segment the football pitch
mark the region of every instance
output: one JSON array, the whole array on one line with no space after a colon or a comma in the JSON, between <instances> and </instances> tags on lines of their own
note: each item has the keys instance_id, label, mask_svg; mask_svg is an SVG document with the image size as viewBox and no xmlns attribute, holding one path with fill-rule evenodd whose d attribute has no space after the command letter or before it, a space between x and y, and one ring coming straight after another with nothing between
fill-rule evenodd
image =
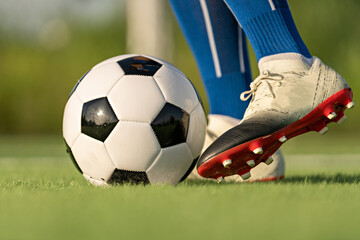
<instances>
[{"instance_id":1,"label":"football pitch","mask_svg":"<svg viewBox=\"0 0 360 240\"><path fill-rule=\"evenodd\" d=\"M286 160L286 178L280 182L262 183L229 183L219 184L207 181L186 181L176 186L138 186L122 185L105 188L94 187L87 183L77 171L65 153L62 137L47 136L35 137L22 137L4 136L0 138L0 239L183 239L352 239L358 239L360 232L360 155L359 140L356 136L338 135L329 131L323 138L313 133L292 140L285 144L283 149Z\"/></svg>"}]
</instances>

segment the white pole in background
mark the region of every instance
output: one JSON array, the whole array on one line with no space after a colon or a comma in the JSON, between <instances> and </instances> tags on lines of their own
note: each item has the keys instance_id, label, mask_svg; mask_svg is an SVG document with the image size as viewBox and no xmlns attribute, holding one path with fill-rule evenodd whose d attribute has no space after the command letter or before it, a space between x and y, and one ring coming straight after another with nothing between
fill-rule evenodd
<instances>
[{"instance_id":1,"label":"white pole in background","mask_svg":"<svg viewBox=\"0 0 360 240\"><path fill-rule=\"evenodd\" d=\"M127 34L126 38L127 50L128 53L136 53L149 55L163 59L171 62L173 55L173 51L172 32L170 18L171 11L166 0L126 0L126 8Z\"/></svg>"}]
</instances>

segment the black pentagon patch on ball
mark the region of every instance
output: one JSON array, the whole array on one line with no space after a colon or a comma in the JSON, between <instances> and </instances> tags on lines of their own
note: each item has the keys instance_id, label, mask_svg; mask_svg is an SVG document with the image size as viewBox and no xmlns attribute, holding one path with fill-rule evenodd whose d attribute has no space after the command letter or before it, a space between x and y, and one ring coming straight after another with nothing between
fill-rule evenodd
<instances>
[{"instance_id":1,"label":"black pentagon patch on ball","mask_svg":"<svg viewBox=\"0 0 360 240\"><path fill-rule=\"evenodd\" d=\"M136 75L153 76L159 69L159 68L163 65L159 63L146 57L140 56L135 56L137 57L132 57L128 58L118 61L118 63L121 67L126 75Z\"/></svg>"},{"instance_id":2,"label":"black pentagon patch on ball","mask_svg":"<svg viewBox=\"0 0 360 240\"><path fill-rule=\"evenodd\" d=\"M189 125L189 114L180 108L170 103L166 103L156 118L152 121L151 125L159 142L161 147L163 148L175 145L181 143L186 142Z\"/></svg>"},{"instance_id":3,"label":"black pentagon patch on ball","mask_svg":"<svg viewBox=\"0 0 360 240\"><path fill-rule=\"evenodd\" d=\"M74 156L72 152L70 147L69 146L66 142L65 140L65 143L66 151L69 155L71 160L75 166L78 171L82 174L83 173L76 161Z\"/></svg>"},{"instance_id":4,"label":"black pentagon patch on ball","mask_svg":"<svg viewBox=\"0 0 360 240\"><path fill-rule=\"evenodd\" d=\"M106 139L117 124L118 120L113 110L106 97L102 98L99 98L88 102L83 105L81 121L81 132L89 136L101 141L105 141Z\"/></svg>"},{"instance_id":5,"label":"black pentagon patch on ball","mask_svg":"<svg viewBox=\"0 0 360 240\"><path fill-rule=\"evenodd\" d=\"M150 183L148 178L146 172L143 172L124 170L115 169L115 170L112 175L108 181L111 184L117 183L124 184L122 183L139 184L148 184Z\"/></svg>"}]
</instances>

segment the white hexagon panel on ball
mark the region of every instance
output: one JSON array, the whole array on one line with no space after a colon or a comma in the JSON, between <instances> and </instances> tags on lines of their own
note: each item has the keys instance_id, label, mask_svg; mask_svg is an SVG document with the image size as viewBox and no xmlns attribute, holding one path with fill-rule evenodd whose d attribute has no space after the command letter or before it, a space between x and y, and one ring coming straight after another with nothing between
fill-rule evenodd
<instances>
[{"instance_id":1,"label":"white hexagon panel on ball","mask_svg":"<svg viewBox=\"0 0 360 240\"><path fill-rule=\"evenodd\" d=\"M205 139L207 122L206 119L205 115L204 110L201 104L199 103L195 109L190 113L190 120L189 125L188 134L186 142L188 145L192 153L194 158L198 158L200 154L204 144Z\"/></svg>"},{"instance_id":2,"label":"white hexagon panel on ball","mask_svg":"<svg viewBox=\"0 0 360 240\"><path fill-rule=\"evenodd\" d=\"M161 184L165 183L170 184L177 184L181 180L183 180L185 175L187 175L192 168L194 164L194 160L191 152L186 143L182 143L173 146L161 149L160 153L154 162L149 168L146 172L149 179L152 184Z\"/></svg>"},{"instance_id":3,"label":"white hexagon panel on ball","mask_svg":"<svg viewBox=\"0 0 360 240\"><path fill-rule=\"evenodd\" d=\"M88 73L82 80L77 87L76 92L83 103L97 98L106 97L110 91L117 82L124 74L124 73L120 66L115 62L109 62L111 63L104 64L99 67L91 69Z\"/></svg>"},{"instance_id":4,"label":"white hexagon panel on ball","mask_svg":"<svg viewBox=\"0 0 360 240\"><path fill-rule=\"evenodd\" d=\"M82 133L77 139L71 148L75 159L82 172L88 176L97 180L107 182L116 168L110 157L105 147L104 143L100 141L88 136Z\"/></svg>"},{"instance_id":5,"label":"white hexagon panel on ball","mask_svg":"<svg viewBox=\"0 0 360 240\"><path fill-rule=\"evenodd\" d=\"M150 123L156 116L161 109L165 104L165 100L159 88L153 78L149 76L125 75L119 80L113 88L108 95L108 99L114 110L119 120L143 122L147 122Z\"/></svg>"},{"instance_id":6,"label":"white hexagon panel on ball","mask_svg":"<svg viewBox=\"0 0 360 240\"><path fill-rule=\"evenodd\" d=\"M117 169L137 171L146 171L156 158L160 151L160 146L156 137L151 127L148 123L144 123L123 121L119 121L105 142L105 145Z\"/></svg>"},{"instance_id":7,"label":"white hexagon panel on ball","mask_svg":"<svg viewBox=\"0 0 360 240\"><path fill-rule=\"evenodd\" d=\"M173 70L174 69L165 65L156 72L154 78L161 90L164 96L166 101L175 105L179 107L189 113L193 110L198 103L198 100L196 92L191 83L182 72Z\"/></svg>"},{"instance_id":8,"label":"white hexagon panel on ball","mask_svg":"<svg viewBox=\"0 0 360 240\"><path fill-rule=\"evenodd\" d=\"M81 132L81 121L82 103L78 97L76 93L72 93L65 107L63 119L63 136L67 144L71 147Z\"/></svg>"}]
</instances>

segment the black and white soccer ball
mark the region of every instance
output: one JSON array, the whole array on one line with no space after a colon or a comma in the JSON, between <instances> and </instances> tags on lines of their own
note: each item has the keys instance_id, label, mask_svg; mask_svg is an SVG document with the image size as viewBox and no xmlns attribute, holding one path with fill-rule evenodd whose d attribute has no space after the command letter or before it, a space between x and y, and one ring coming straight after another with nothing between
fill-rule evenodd
<instances>
[{"instance_id":1,"label":"black and white soccer ball","mask_svg":"<svg viewBox=\"0 0 360 240\"><path fill-rule=\"evenodd\" d=\"M204 142L206 129L206 119L201 100L195 88L182 72L172 65L162 60L149 56L128 54L111 58L98 64L89 71L79 80L71 93L65 108L63 120L63 134L68 152L76 167L88 181L95 185L104 185L114 183L127 183L176 184L185 179L194 167L199 156Z\"/></svg>"}]
</instances>

